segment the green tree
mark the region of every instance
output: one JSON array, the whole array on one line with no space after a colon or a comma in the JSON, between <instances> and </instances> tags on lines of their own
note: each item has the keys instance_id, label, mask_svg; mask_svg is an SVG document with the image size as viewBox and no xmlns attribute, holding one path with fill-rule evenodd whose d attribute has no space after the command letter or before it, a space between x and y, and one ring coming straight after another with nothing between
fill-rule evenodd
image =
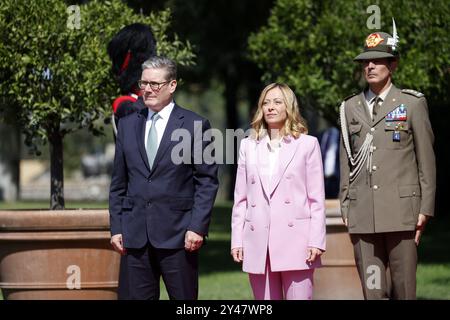
<instances>
[{"instance_id":1,"label":"green tree","mask_svg":"<svg viewBox=\"0 0 450 320\"><path fill-rule=\"evenodd\" d=\"M249 38L249 55L264 72L263 80L268 81L280 81L288 83L297 93L303 105L316 109L333 124L337 124L339 104L349 94L361 91L364 84L360 65L351 60L362 51L365 37L371 32L378 31L367 29L367 20L373 13L367 13L367 8L372 5L377 5L380 10L381 30L392 34L392 17L395 17L399 38L400 64L394 75L394 83L403 88L410 88L423 92L426 96L429 106L431 123L434 129L437 173L436 212L446 212L446 187L448 183L450 154L448 147L448 121L450 114L448 89L450 88L450 42L448 30L450 30L450 3L446 0L420 0L416 1L398 0L394 1L368 0L357 1L341 0L332 1L318 0L276 0L267 24Z\"/></svg>"},{"instance_id":2,"label":"green tree","mask_svg":"<svg viewBox=\"0 0 450 320\"><path fill-rule=\"evenodd\" d=\"M64 209L63 184L63 136L81 128L87 128L95 135L102 134L105 122L111 115L111 102L119 92L110 70L110 62L106 52L106 45L115 33L126 24L137 22L145 23L151 26L158 42L158 52L174 59L181 65L191 65L194 57L189 42L180 41L176 34L168 35L167 31L171 21L170 9L144 16L136 14L120 0L102 1L94 0L78 6L70 6L61 0L47 0L25 1L6 0L1 2L0 7L0 97L1 108L0 115L4 120L18 123L25 135L26 144L38 154L37 146L40 141L49 142L51 165L51 209Z\"/></svg>"},{"instance_id":3,"label":"green tree","mask_svg":"<svg viewBox=\"0 0 450 320\"><path fill-rule=\"evenodd\" d=\"M341 0L337 1L293 0L277 0L272 10L267 24L249 38L250 56L264 72L263 80L268 81L282 81L292 86L301 98L302 102L320 111L327 119L336 124L338 107L343 98L352 93L360 91L364 84L360 66L351 60L362 50L365 37L374 30L367 29L366 22L372 13L367 13L367 8L372 5L378 5L380 9L381 30L391 33L392 17L395 18L400 41L400 65L394 76L395 83L405 88L413 88L425 93L429 99L439 98L448 103L447 91L449 86L450 44L448 33L449 28L450 6L447 0L395 1L355 1Z\"/></svg>"}]
</instances>

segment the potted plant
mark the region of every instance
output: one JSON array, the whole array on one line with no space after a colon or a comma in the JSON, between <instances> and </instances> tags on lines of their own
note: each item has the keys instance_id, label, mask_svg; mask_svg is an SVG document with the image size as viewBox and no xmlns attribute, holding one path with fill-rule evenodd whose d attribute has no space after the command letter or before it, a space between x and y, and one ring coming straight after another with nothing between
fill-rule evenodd
<instances>
[{"instance_id":1,"label":"potted plant","mask_svg":"<svg viewBox=\"0 0 450 320\"><path fill-rule=\"evenodd\" d=\"M193 56L190 45L179 40L175 34L171 40L166 34L170 21L170 11L166 10L147 16L136 14L120 0L104 1L94 0L80 6L68 6L63 0L51 0L22 1L6 0L0 3L0 105L0 116L4 122L17 122L25 137L25 144L37 155L41 154L38 148L40 142L48 143L50 151L51 190L50 210L0 211L0 285L5 299L116 299L119 256L111 248L109 242L109 215L107 210L64 210L63 139L66 134L82 128L88 128L93 135L100 135L111 114L111 101L118 93L118 88L110 70L110 62L106 52L106 45L116 31L125 25L135 22L140 22L151 26L158 43L158 53L170 56L182 65L192 64Z\"/></svg>"}]
</instances>

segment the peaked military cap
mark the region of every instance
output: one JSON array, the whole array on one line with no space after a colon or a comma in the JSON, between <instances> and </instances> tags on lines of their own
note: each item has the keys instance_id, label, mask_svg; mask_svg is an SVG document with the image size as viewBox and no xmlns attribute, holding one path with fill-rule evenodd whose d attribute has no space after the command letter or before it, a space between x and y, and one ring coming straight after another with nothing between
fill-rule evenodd
<instances>
[{"instance_id":1,"label":"peaked military cap","mask_svg":"<svg viewBox=\"0 0 450 320\"><path fill-rule=\"evenodd\" d=\"M371 34L365 39L364 51L354 58L354 61L360 61L373 59L388 58L394 58L398 57L398 52L396 46L397 42L390 34L383 32L376 32Z\"/></svg>"}]
</instances>

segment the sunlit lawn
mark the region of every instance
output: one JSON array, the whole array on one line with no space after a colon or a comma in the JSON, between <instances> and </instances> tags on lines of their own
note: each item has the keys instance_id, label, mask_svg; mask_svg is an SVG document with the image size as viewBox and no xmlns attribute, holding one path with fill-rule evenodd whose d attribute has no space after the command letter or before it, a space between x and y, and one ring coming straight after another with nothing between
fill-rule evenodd
<instances>
[{"instance_id":1,"label":"sunlit lawn","mask_svg":"<svg viewBox=\"0 0 450 320\"><path fill-rule=\"evenodd\" d=\"M417 273L417 295L418 299L450 299L450 252L449 248L450 240L450 215L445 216L432 219L427 227L420 244L418 253L419 257L419 263Z\"/></svg>"},{"instance_id":2,"label":"sunlit lawn","mask_svg":"<svg viewBox=\"0 0 450 320\"><path fill-rule=\"evenodd\" d=\"M200 261L199 298L216 300L223 299L234 299L239 300L252 298L247 275L241 271L240 266L234 263L229 255L230 249L230 225L231 203L223 203L215 205L210 231L210 235L200 254ZM450 217L434 218L429 225L419 247L419 262L417 274L417 299L450 299L450 252L447 247L450 242ZM13 209L48 208L48 202L22 202L13 204L0 203L0 209ZM106 208L107 204L103 202L66 202L66 208ZM162 283L161 298L167 300L167 294ZM0 299L2 298L0 291Z\"/></svg>"}]
</instances>

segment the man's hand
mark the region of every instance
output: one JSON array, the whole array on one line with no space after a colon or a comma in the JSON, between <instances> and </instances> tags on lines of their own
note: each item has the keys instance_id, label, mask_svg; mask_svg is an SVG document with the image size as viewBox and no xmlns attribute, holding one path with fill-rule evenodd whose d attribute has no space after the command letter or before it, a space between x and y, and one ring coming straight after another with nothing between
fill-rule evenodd
<instances>
[{"instance_id":1,"label":"man's hand","mask_svg":"<svg viewBox=\"0 0 450 320\"><path fill-rule=\"evenodd\" d=\"M430 217L424 214L419 214L418 219L416 226L415 240L416 246L418 246L425 227L427 222L429 218Z\"/></svg>"},{"instance_id":2,"label":"man's hand","mask_svg":"<svg viewBox=\"0 0 450 320\"><path fill-rule=\"evenodd\" d=\"M237 248L233 248L231 251L231 256L232 256L234 261L238 263L241 263L243 260L243 248L241 247Z\"/></svg>"},{"instance_id":3,"label":"man's hand","mask_svg":"<svg viewBox=\"0 0 450 320\"><path fill-rule=\"evenodd\" d=\"M124 247L123 248L122 234L116 234L111 237L111 241L110 241L115 251L116 251L122 255L125 255L126 251Z\"/></svg>"},{"instance_id":4,"label":"man's hand","mask_svg":"<svg viewBox=\"0 0 450 320\"><path fill-rule=\"evenodd\" d=\"M203 236L192 231L188 230L185 235L185 250L192 252L198 250L202 246L203 242Z\"/></svg>"},{"instance_id":5,"label":"man's hand","mask_svg":"<svg viewBox=\"0 0 450 320\"><path fill-rule=\"evenodd\" d=\"M322 255L323 251L320 249L312 247L308 247L308 257L306 261L309 263L311 263L315 261L316 259Z\"/></svg>"}]
</instances>

